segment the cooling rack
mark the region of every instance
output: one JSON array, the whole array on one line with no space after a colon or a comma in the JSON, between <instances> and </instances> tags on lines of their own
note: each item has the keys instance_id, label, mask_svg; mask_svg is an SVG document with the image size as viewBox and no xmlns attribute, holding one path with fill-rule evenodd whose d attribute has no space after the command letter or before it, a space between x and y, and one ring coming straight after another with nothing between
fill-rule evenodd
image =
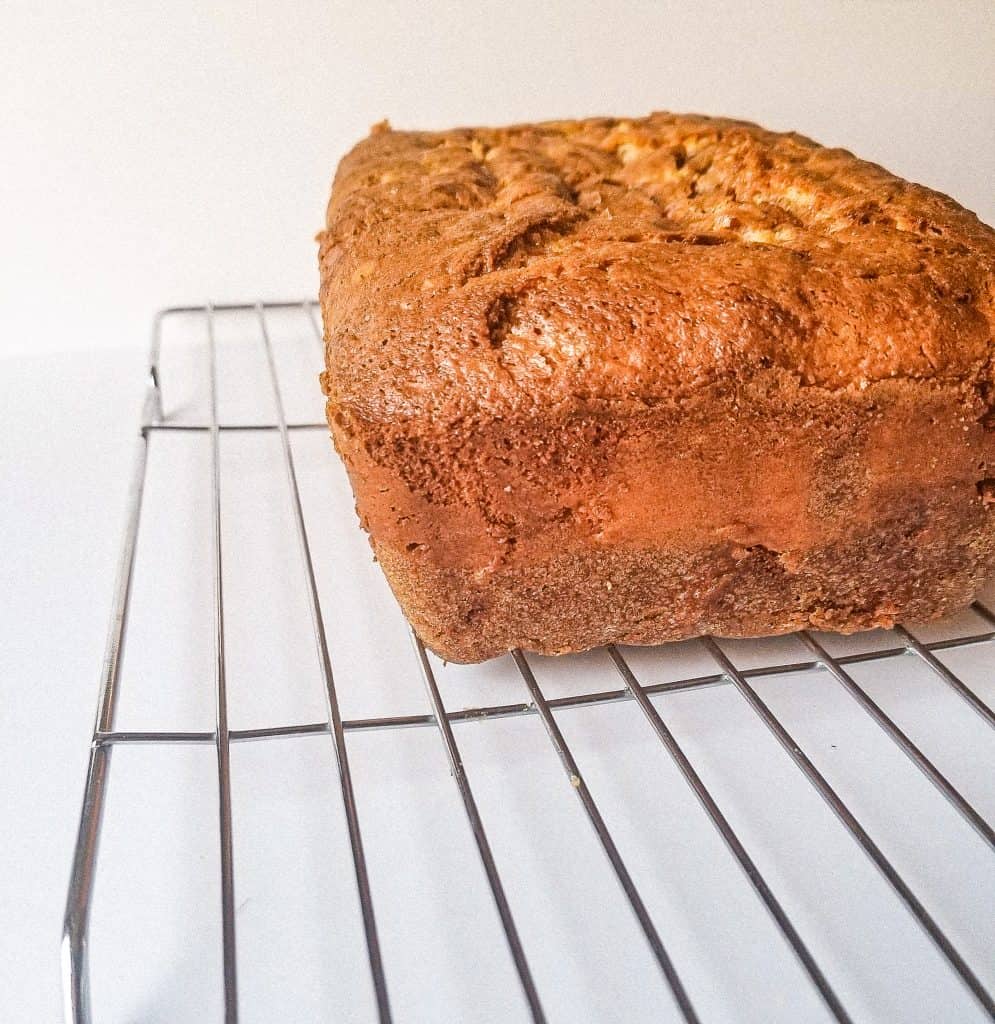
<instances>
[{"instance_id":1,"label":"cooling rack","mask_svg":"<svg viewBox=\"0 0 995 1024\"><path fill-rule=\"evenodd\" d=\"M983 601L940 626L843 638L810 633L757 642L702 640L650 649L615 648L557 660L515 653L482 667L448 667L427 652L391 603L354 523L341 469L330 455L313 379L322 349L315 304L307 301L177 307L158 314L66 911L62 958L66 1020L142 1019L141 998L153 1020L156 991L203 990L196 1019L499 1020L982 1020L995 1018L995 792L991 660L995 615ZM151 813L172 762L191 749L211 753L210 773L189 771L173 801ZM153 725L169 689L185 713L210 693L212 720L195 729ZM154 891L170 843L198 850L191 870L172 874L168 893ZM289 652L314 651L313 688L298 706L284 698L302 676ZM127 750L156 755L152 763L123 762L114 772L128 806L107 810L111 762ZM278 749L266 767L233 772L233 752ZM177 509L201 513L202 537L177 541ZM90 965L91 918L107 904L99 964ZM189 831L183 821L212 794L214 825ZM173 438L185 453L157 480L151 468ZM300 569L288 569L280 531L295 539ZM319 810L283 815L305 788ZM269 924L251 923L251 899L268 906ZM234 692L246 707L246 727L232 725ZM179 938L154 929L175 911ZM159 535L146 521L172 501ZM284 836L289 846L275 861L262 854ZM191 923L207 901L211 922ZM132 692L129 727L119 721Z\"/></svg>"}]
</instances>

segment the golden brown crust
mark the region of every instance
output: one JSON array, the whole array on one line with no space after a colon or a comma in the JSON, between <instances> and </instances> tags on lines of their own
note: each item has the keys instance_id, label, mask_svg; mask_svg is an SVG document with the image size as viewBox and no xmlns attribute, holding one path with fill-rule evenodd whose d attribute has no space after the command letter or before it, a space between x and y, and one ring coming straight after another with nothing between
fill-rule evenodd
<instances>
[{"instance_id":1,"label":"golden brown crust","mask_svg":"<svg viewBox=\"0 0 995 1024\"><path fill-rule=\"evenodd\" d=\"M820 623L844 630L935 613L968 598L992 563L993 535L983 498L991 460L992 327L995 322L995 233L951 200L837 150L740 122L658 113L642 120L594 120L434 133L392 132L383 125L342 160L319 249L329 422L356 492L358 509L395 591L425 639L453 660L475 660L519 644L542 650L573 650L609 640L648 642L706 631L742 635ZM867 555L885 534L900 550L888 558ZM601 578L609 565L625 565L624 582ZM865 551L860 573L845 553Z\"/></svg>"}]
</instances>

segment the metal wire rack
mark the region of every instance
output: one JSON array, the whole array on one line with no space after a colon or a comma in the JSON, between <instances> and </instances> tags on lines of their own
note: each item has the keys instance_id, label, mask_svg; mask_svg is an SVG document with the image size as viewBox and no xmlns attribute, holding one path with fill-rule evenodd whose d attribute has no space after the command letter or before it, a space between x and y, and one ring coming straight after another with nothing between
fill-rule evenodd
<instances>
[{"instance_id":1,"label":"metal wire rack","mask_svg":"<svg viewBox=\"0 0 995 1024\"><path fill-rule=\"evenodd\" d=\"M795 638L807 652L805 659L741 667L725 645L707 637L699 641L713 665L707 673L652 683L641 681L628 653L613 647L605 651L617 677L613 687L549 696L531 657L517 651L511 655L527 700L458 709L448 708L438 678L438 666L415 635L410 636L430 708L426 713L343 718L291 438L296 431L326 430L322 422L289 422L268 320L277 311L297 311L313 336L317 366L321 339L314 303L305 301L174 308L158 314L153 330L149 382L142 415L124 537L65 916L62 957L66 1020L91 1021L88 931L112 751L126 745L199 744L213 746L216 759L224 1020L239 1020L231 755L232 744L291 736L331 737L373 996L370 1012L381 1021L392 1020L391 967L378 934L378 895L370 873L347 736L367 731L422 727L438 731L463 812L472 837L519 985L523 1019L547 1020L546 996L533 968L533 954L519 929L518 918L461 750L461 728L465 723L533 716L540 721L565 774L564 799L573 791L670 994L674 1018L692 1022L705 1019L668 935L655 918L559 719L565 709L629 702L637 708L682 777L819 998L826 1019L848 1022L857 1016L786 902L679 738L659 700L663 695L719 687L735 692L786 753L801 776L831 810L843 832L868 859L967 994L974 1010L995 1020L991 964L972 964L940 923L941 915L920 896L817 763L801 746L758 684L758 680L818 672L844 691L949 803L991 855L995 848L995 832L990 821L858 679L857 668L864 664L899 665L916 660L989 728L995 726L993 707L943 659L944 652L988 645L995 639L995 614L980 602L974 606L975 620L990 628L927 641L900 627L874 648L834 654L826 640L805 632ZM167 431L194 432L209 446L211 474L215 727L204 731L117 730L115 720L151 437ZM229 727L220 440L228 432L278 437L304 577L327 714L325 720L241 729ZM255 318L249 345L261 345L275 416L274 421L232 424L219 421L217 323L233 313ZM208 368L208 421L191 423L165 417L161 381L162 324L171 318L191 318L203 326ZM995 893L977 894L982 915Z\"/></svg>"}]
</instances>

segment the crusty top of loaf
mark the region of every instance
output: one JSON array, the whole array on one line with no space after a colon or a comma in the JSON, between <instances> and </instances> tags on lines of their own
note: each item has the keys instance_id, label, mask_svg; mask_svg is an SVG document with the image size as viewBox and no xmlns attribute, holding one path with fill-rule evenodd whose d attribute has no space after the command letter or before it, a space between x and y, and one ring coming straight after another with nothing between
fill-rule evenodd
<instances>
[{"instance_id":1,"label":"crusty top of loaf","mask_svg":"<svg viewBox=\"0 0 995 1024\"><path fill-rule=\"evenodd\" d=\"M789 372L803 386L848 390L891 378L979 381L990 377L995 301L995 232L945 195L905 181L840 149L827 149L797 134L777 134L741 121L658 113L642 119L597 119L433 132L393 131L383 124L342 159L320 237L321 293L329 349L325 386L334 405L367 419L424 416L446 423L474 415L525 415L582 402L634 408L724 379L740 379L771 368Z\"/></svg>"}]
</instances>

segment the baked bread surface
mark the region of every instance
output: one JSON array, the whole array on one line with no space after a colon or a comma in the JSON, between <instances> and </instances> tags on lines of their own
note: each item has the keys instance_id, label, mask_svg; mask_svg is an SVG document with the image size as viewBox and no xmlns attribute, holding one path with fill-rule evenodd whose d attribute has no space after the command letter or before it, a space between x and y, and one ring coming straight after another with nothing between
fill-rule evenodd
<instances>
[{"instance_id":1,"label":"baked bread surface","mask_svg":"<svg viewBox=\"0 0 995 1024\"><path fill-rule=\"evenodd\" d=\"M934 617L968 602L993 567L995 535L990 512L992 329L995 318L995 233L954 201L836 149L736 121L661 113L637 120L598 119L440 132L398 132L379 125L339 166L320 243L321 300L326 336L328 418L374 549L404 610L426 643L452 661L476 661L516 646L552 654L607 643L651 643L705 633L743 637L813 627L848 631Z\"/></svg>"}]
</instances>

